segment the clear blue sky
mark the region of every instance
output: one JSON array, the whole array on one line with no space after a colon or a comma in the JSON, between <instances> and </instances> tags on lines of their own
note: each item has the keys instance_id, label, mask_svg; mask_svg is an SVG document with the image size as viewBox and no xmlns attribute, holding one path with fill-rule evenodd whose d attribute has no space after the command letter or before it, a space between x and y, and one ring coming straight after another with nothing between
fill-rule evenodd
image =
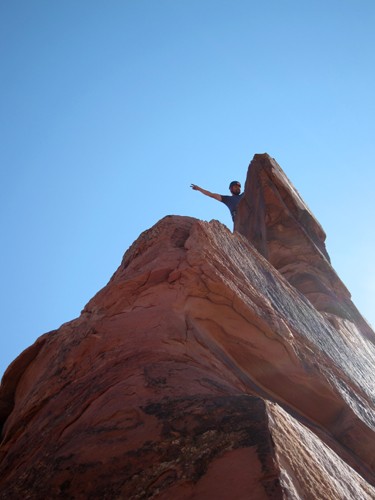
<instances>
[{"instance_id":1,"label":"clear blue sky","mask_svg":"<svg viewBox=\"0 0 375 500\"><path fill-rule=\"evenodd\" d=\"M227 207L190 189L190 182L225 195L230 179L245 180L248 165L254 154L266 152L276 159L327 232L326 245L336 271L352 293L353 301L370 323L375 324L374 203L375 129L375 0L63 0L1 0L0 5L0 64L1 265L0 298L2 322L0 372L39 336L78 316L85 303L107 282L120 263L123 254L140 233L168 214L193 216L205 220L217 219L232 227Z\"/></svg>"}]
</instances>

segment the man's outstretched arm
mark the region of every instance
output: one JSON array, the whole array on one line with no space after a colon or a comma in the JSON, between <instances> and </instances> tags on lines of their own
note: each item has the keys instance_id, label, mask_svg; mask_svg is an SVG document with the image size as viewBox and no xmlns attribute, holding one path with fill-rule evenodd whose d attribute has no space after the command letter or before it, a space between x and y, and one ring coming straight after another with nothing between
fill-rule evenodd
<instances>
[{"instance_id":1,"label":"man's outstretched arm","mask_svg":"<svg viewBox=\"0 0 375 500\"><path fill-rule=\"evenodd\" d=\"M215 199L219 201L222 201L222 197L220 194L214 193L213 193L198 186L194 184L191 184L191 188L194 190L198 190L199 191L203 194L210 197Z\"/></svg>"}]
</instances>

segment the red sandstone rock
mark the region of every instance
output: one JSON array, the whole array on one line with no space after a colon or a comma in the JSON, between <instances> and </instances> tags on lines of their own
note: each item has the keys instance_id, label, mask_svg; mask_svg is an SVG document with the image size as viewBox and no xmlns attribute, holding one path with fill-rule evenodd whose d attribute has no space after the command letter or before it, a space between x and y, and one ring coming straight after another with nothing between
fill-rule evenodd
<instances>
[{"instance_id":1,"label":"red sandstone rock","mask_svg":"<svg viewBox=\"0 0 375 500\"><path fill-rule=\"evenodd\" d=\"M351 301L349 292L332 267L325 245L326 236L322 228L276 161L267 154L257 154L250 164L245 189L245 195L238 209L238 215L235 222L235 229L245 236L295 288L299 290L308 298L318 311L347 319L360 325L363 332L374 342L373 332Z\"/></svg>"},{"instance_id":2,"label":"red sandstone rock","mask_svg":"<svg viewBox=\"0 0 375 500\"><path fill-rule=\"evenodd\" d=\"M241 204L234 235L217 221L207 223L186 217L168 216L137 238L109 283L87 305L79 318L42 337L11 364L4 376L0 391L0 415L3 423L0 463L0 499L49 498L267 499L292 498L316 499L375 498L374 367L375 355L373 333L350 301L350 296L330 266L324 243L324 233L311 214L297 215L306 208L291 185L273 166L251 170L248 175L259 188L257 204L250 195L249 181L246 186L246 200ZM316 276L317 290L312 293L297 277L304 273L301 255L308 255L307 274ZM270 210L285 227L293 244L287 252L288 238L275 228ZM267 194L264 185L275 193L272 204ZM323 296L329 296L329 307L321 307ZM283 256L278 262L277 247ZM251 199L251 215L246 211ZM253 237L255 246L247 239Z\"/></svg>"}]
</instances>

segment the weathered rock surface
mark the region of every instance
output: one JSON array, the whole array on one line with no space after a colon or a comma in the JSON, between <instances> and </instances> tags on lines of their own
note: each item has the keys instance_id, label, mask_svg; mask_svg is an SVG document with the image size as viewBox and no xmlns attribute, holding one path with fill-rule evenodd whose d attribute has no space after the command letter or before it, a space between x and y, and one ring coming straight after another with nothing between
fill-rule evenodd
<instances>
[{"instance_id":1,"label":"weathered rock surface","mask_svg":"<svg viewBox=\"0 0 375 500\"><path fill-rule=\"evenodd\" d=\"M0 391L0 415L3 426L0 450L0 499L50 498L267 499L375 499L375 413L374 334L350 300L350 295L332 268L324 244L324 232L274 160L267 155L256 155L249 169L245 198L240 205L234 234L217 221L205 222L187 217L169 216L141 235L128 251L109 283L87 305L79 318L41 337L11 364L4 376Z\"/></svg>"},{"instance_id":2,"label":"weathered rock surface","mask_svg":"<svg viewBox=\"0 0 375 500\"><path fill-rule=\"evenodd\" d=\"M257 249L289 282L306 296L319 312L333 313L336 317L348 319L360 326L363 332L374 342L373 333L350 299L350 293L332 268L325 244L326 236L322 228L276 161L267 154L257 154L250 165L246 183L244 199L238 210L239 214L235 223L235 229L245 236Z\"/></svg>"}]
</instances>

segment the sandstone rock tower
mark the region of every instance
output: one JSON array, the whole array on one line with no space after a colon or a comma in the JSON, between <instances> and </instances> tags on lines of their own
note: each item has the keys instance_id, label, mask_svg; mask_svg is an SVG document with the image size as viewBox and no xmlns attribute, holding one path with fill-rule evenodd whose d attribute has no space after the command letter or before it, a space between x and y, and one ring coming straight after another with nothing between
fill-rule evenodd
<instances>
[{"instance_id":1,"label":"sandstone rock tower","mask_svg":"<svg viewBox=\"0 0 375 500\"><path fill-rule=\"evenodd\" d=\"M96 498L101 499L375 499L375 334L351 301L349 293L331 266L324 242L325 233L277 163L266 154L256 155L249 167L244 197L240 204L233 233L217 221L205 222L188 217L168 216L140 236L125 254L121 264L107 285L87 304L80 317L39 338L11 364L4 376L0 391L0 414L3 434L0 449L0 499Z\"/></svg>"}]
</instances>

